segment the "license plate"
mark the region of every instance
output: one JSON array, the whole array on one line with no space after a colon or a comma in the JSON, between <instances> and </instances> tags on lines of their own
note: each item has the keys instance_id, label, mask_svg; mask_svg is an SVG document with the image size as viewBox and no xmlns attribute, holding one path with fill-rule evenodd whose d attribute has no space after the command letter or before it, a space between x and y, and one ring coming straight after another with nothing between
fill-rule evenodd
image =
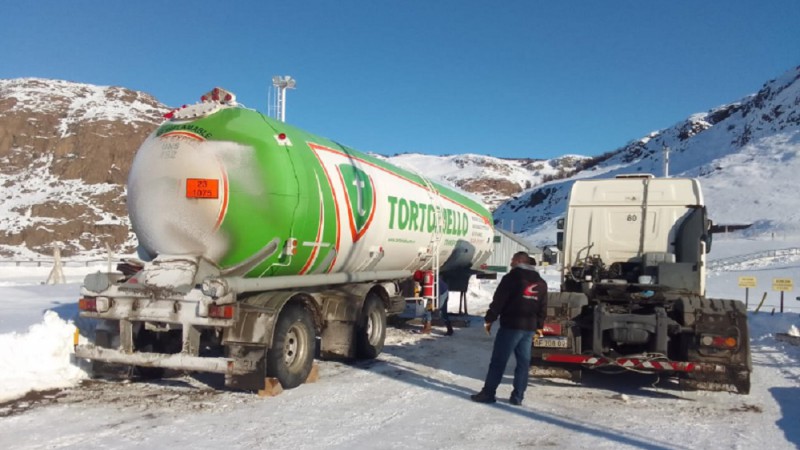
<instances>
[{"instance_id":1,"label":"license plate","mask_svg":"<svg viewBox=\"0 0 800 450\"><path fill-rule=\"evenodd\" d=\"M534 338L533 343L534 347L555 348L567 348L568 346L567 337L541 337L539 338Z\"/></svg>"}]
</instances>

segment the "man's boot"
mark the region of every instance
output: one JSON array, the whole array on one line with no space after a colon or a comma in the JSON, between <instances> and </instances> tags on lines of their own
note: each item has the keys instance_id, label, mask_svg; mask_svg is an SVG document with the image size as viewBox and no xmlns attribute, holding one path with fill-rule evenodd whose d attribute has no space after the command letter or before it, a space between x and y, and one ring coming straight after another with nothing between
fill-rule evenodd
<instances>
[{"instance_id":1,"label":"man's boot","mask_svg":"<svg viewBox=\"0 0 800 450\"><path fill-rule=\"evenodd\" d=\"M446 334L448 336L452 336L454 333L453 326L452 328L452 323L449 321L448 320L445 324L447 329Z\"/></svg>"},{"instance_id":2,"label":"man's boot","mask_svg":"<svg viewBox=\"0 0 800 450\"><path fill-rule=\"evenodd\" d=\"M425 321L427 322L423 322L423 327L421 331L422 334L430 334L432 330L432 325L430 321Z\"/></svg>"},{"instance_id":3,"label":"man's boot","mask_svg":"<svg viewBox=\"0 0 800 450\"><path fill-rule=\"evenodd\" d=\"M478 393L470 396L471 400L480 403L495 403L496 399L494 395L489 394L483 390Z\"/></svg>"}]
</instances>

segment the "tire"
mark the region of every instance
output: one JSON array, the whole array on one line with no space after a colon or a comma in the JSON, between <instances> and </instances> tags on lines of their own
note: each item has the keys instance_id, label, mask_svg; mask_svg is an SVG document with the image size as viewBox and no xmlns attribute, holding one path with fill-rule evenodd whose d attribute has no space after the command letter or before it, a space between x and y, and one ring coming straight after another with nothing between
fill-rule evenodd
<instances>
[{"instance_id":1,"label":"tire","mask_svg":"<svg viewBox=\"0 0 800 450\"><path fill-rule=\"evenodd\" d=\"M315 334L312 320L308 311L302 306L298 304L287 304L280 313L275 329L271 347L268 349L266 375L278 379L284 389L290 389L298 386L306 381L311 370L314 358Z\"/></svg>"},{"instance_id":2,"label":"tire","mask_svg":"<svg viewBox=\"0 0 800 450\"><path fill-rule=\"evenodd\" d=\"M386 333L387 320L386 313L383 303L377 294L370 293L365 300L363 308L357 324L355 328L356 338L356 357L362 359L374 359L381 353L384 345Z\"/></svg>"}]
</instances>

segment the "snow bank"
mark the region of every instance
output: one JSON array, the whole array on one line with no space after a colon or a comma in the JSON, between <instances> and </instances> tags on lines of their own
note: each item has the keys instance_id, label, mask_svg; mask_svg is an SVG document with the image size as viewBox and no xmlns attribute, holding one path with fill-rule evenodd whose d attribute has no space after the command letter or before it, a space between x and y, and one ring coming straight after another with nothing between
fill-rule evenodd
<instances>
[{"instance_id":1,"label":"snow bank","mask_svg":"<svg viewBox=\"0 0 800 450\"><path fill-rule=\"evenodd\" d=\"M22 334L14 332L0 335L0 358L5 368L0 373L0 402L6 402L20 397L30 391L66 387L71 386L88 377L87 373L73 364L73 336L75 329L74 325L61 319L55 311L46 311L43 322L30 326L27 332Z\"/></svg>"}]
</instances>

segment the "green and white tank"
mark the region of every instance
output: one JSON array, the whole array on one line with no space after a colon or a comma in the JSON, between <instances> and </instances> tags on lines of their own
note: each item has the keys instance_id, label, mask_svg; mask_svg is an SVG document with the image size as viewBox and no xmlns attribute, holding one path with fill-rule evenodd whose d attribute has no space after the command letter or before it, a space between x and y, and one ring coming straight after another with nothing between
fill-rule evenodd
<instances>
[{"instance_id":1,"label":"green and white tank","mask_svg":"<svg viewBox=\"0 0 800 450\"><path fill-rule=\"evenodd\" d=\"M309 133L231 103L208 101L180 109L145 140L136 154L128 181L128 207L133 227L142 248L149 255L161 254L201 256L219 266L223 273L250 277L386 270L432 268L436 260L443 271L479 268L491 252L493 229L490 213L478 202L454 190L432 183L423 176Z\"/></svg>"}]
</instances>

